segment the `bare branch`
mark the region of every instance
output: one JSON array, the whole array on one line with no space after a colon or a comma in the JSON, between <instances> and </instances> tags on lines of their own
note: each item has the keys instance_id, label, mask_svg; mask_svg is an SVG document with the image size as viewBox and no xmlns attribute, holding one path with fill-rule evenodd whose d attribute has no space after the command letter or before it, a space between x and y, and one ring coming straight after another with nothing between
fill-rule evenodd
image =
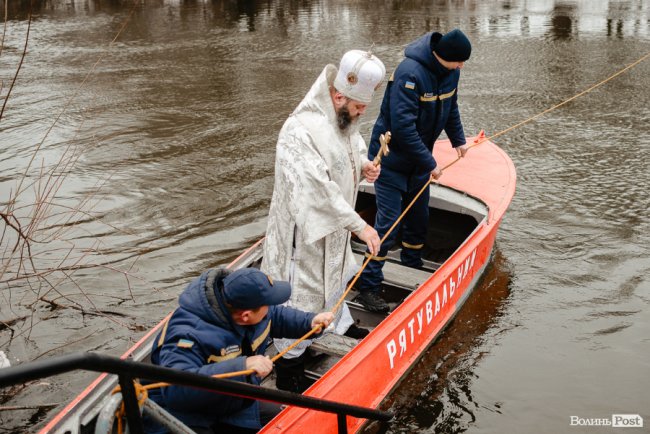
<instances>
[{"instance_id":1,"label":"bare branch","mask_svg":"<svg viewBox=\"0 0 650 434\"><path fill-rule=\"evenodd\" d=\"M40 150L50 133L71 104L75 100L77 96L99 64L107 54L103 54L98 58L75 91L66 102L62 110L58 114L50 126L37 146L25 170L23 178L22 178L16 191L16 197L22 193L22 184L30 169L37 154ZM137 3L135 2L127 18L113 39L109 44L108 48L110 49L126 27L136 9ZM11 201L9 207L13 207L13 201ZM30 13L30 21L31 19L31 11Z\"/></svg>"},{"instance_id":2,"label":"bare branch","mask_svg":"<svg viewBox=\"0 0 650 434\"><path fill-rule=\"evenodd\" d=\"M0 406L0 411L15 411L20 410L47 409L55 407L59 405L58 403L51 403L49 404L32 405L26 406Z\"/></svg>"},{"instance_id":3,"label":"bare branch","mask_svg":"<svg viewBox=\"0 0 650 434\"><path fill-rule=\"evenodd\" d=\"M4 0L4 21L2 38L0 41L0 57L1 55L3 50L6 33L8 18L8 0ZM0 81L0 91L2 87Z\"/></svg>"},{"instance_id":4,"label":"bare branch","mask_svg":"<svg viewBox=\"0 0 650 434\"><path fill-rule=\"evenodd\" d=\"M98 331L93 331L93 332L83 337L76 340L67 342L64 344L50 349L40 354L32 359L32 361L36 360L50 353L74 344L89 338L98 333Z\"/></svg>"},{"instance_id":5,"label":"bare branch","mask_svg":"<svg viewBox=\"0 0 650 434\"><path fill-rule=\"evenodd\" d=\"M25 57L27 52L27 48L29 39L29 35L31 27L32 17L32 5L30 1L30 8L28 17L27 34L26 32L25 42L22 54L16 71L11 83L3 104L2 109L0 109L0 122L4 112L12 90L14 86L23 63ZM6 14L5 16L5 29L6 27ZM5 12L7 7L5 2ZM3 35L3 43L4 41L4 33Z\"/></svg>"}]
</instances>

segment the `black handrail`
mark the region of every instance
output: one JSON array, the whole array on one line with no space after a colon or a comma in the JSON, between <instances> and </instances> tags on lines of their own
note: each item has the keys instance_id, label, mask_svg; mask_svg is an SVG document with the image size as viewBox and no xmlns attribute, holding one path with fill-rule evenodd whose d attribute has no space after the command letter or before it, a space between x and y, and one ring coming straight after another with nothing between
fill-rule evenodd
<instances>
[{"instance_id":1,"label":"black handrail","mask_svg":"<svg viewBox=\"0 0 650 434\"><path fill-rule=\"evenodd\" d=\"M345 419L347 415L359 418L387 421L393 418L392 413L375 409L351 405L302 395L284 391L265 388L246 383L216 378L128 360L92 353L78 353L35 362L30 362L0 370L0 387L5 387L75 370L82 370L111 373L118 375L125 403L127 418L131 433L136 434L142 432L142 423L135 399L135 392L132 379L137 377L149 380L205 389L228 395L257 399L337 414L338 420L339 432L346 432Z\"/></svg>"}]
</instances>

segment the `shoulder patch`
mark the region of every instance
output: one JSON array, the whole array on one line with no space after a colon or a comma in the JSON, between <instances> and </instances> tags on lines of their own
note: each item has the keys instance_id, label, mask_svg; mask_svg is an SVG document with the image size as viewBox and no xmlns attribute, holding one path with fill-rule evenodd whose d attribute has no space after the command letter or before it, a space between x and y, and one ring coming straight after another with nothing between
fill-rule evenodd
<instances>
[{"instance_id":1,"label":"shoulder patch","mask_svg":"<svg viewBox=\"0 0 650 434\"><path fill-rule=\"evenodd\" d=\"M225 356L229 354L235 353L239 353L241 352L241 348L237 345L231 345L225 348L222 348L220 352L221 356Z\"/></svg>"},{"instance_id":2,"label":"shoulder patch","mask_svg":"<svg viewBox=\"0 0 650 434\"><path fill-rule=\"evenodd\" d=\"M180 339L177 344L178 347L183 348L192 348L194 344L194 342L190 340L184 339Z\"/></svg>"},{"instance_id":3,"label":"shoulder patch","mask_svg":"<svg viewBox=\"0 0 650 434\"><path fill-rule=\"evenodd\" d=\"M415 88L415 84L414 82L406 81L405 84L405 88L413 90Z\"/></svg>"}]
</instances>

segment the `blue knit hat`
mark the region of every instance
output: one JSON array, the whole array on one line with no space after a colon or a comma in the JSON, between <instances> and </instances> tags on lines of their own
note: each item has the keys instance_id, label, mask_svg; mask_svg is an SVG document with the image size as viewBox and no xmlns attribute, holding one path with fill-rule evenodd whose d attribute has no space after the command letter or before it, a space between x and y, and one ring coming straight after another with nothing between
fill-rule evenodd
<instances>
[{"instance_id":1,"label":"blue knit hat","mask_svg":"<svg viewBox=\"0 0 650 434\"><path fill-rule=\"evenodd\" d=\"M463 62L469 59L471 54L471 43L465 34L460 29L455 29L442 36L434 48L435 53L441 58L446 61L453 62Z\"/></svg>"}]
</instances>

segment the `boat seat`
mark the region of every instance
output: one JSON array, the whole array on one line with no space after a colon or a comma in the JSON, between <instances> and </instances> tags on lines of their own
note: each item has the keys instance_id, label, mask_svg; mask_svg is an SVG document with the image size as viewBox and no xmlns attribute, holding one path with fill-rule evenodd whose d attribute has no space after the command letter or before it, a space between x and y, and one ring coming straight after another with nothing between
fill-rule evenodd
<instances>
[{"instance_id":1,"label":"boat seat","mask_svg":"<svg viewBox=\"0 0 650 434\"><path fill-rule=\"evenodd\" d=\"M305 373L307 377L317 381L320 378L336 364L340 359L339 357L335 357L323 354L319 354L321 355L315 357L308 362L305 367Z\"/></svg>"},{"instance_id":2,"label":"boat seat","mask_svg":"<svg viewBox=\"0 0 650 434\"><path fill-rule=\"evenodd\" d=\"M423 258L423 269L428 272L432 273L439 268L441 264L437 262L429 260ZM366 245L355 240L351 240L351 246L354 253L363 255L366 251ZM399 248L394 248L388 251L387 256L389 259L397 263L400 263L400 257L402 249L398 247Z\"/></svg>"},{"instance_id":3,"label":"boat seat","mask_svg":"<svg viewBox=\"0 0 650 434\"><path fill-rule=\"evenodd\" d=\"M314 340L309 348L313 351L322 353L338 357L342 357L357 345L359 341L356 339L333 333L326 333L321 337Z\"/></svg>"},{"instance_id":4,"label":"boat seat","mask_svg":"<svg viewBox=\"0 0 650 434\"><path fill-rule=\"evenodd\" d=\"M429 260L422 258L423 266L423 270L420 271L425 271L431 273L438 269L441 265L440 263ZM394 261L399 264L401 259L400 260L402 248L390 250L387 254L388 258L392 259Z\"/></svg>"},{"instance_id":5,"label":"boat seat","mask_svg":"<svg viewBox=\"0 0 650 434\"><path fill-rule=\"evenodd\" d=\"M387 260L384 265L383 270L384 278L384 282L388 283L392 285L404 288L412 291L416 289L430 277L432 273L427 271L408 267ZM354 253L357 261L364 261L365 257L362 255ZM362 264L364 262L358 262Z\"/></svg>"}]
</instances>

